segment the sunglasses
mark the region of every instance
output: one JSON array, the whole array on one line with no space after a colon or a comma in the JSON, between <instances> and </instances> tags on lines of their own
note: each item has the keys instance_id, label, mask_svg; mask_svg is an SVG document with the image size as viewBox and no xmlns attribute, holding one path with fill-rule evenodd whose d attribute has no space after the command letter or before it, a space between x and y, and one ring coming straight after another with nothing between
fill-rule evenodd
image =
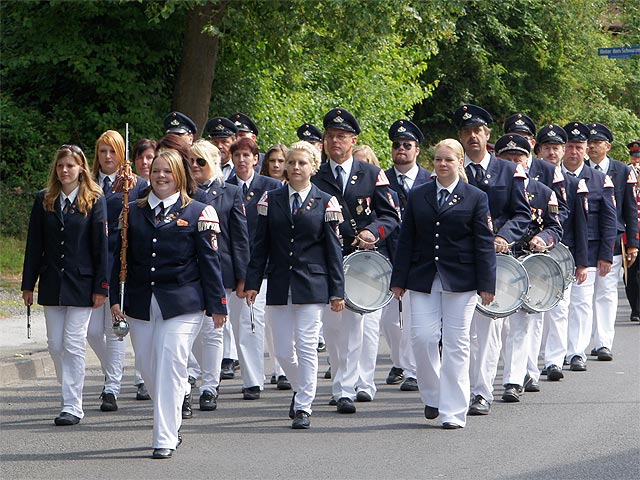
<instances>
[{"instance_id":1,"label":"sunglasses","mask_svg":"<svg viewBox=\"0 0 640 480\"><path fill-rule=\"evenodd\" d=\"M79 155L83 155L83 153L81 149L78 146L70 144L63 144L59 149L59 150L66 149L71 151Z\"/></svg>"},{"instance_id":2,"label":"sunglasses","mask_svg":"<svg viewBox=\"0 0 640 480\"><path fill-rule=\"evenodd\" d=\"M192 158L191 161L192 163L196 162L200 167L204 167L207 163L208 162L204 159L200 157L196 158Z\"/></svg>"},{"instance_id":3,"label":"sunglasses","mask_svg":"<svg viewBox=\"0 0 640 480\"><path fill-rule=\"evenodd\" d=\"M405 150L410 150L413 148L413 144L409 142L393 142L392 147L394 149L398 149L402 146Z\"/></svg>"}]
</instances>

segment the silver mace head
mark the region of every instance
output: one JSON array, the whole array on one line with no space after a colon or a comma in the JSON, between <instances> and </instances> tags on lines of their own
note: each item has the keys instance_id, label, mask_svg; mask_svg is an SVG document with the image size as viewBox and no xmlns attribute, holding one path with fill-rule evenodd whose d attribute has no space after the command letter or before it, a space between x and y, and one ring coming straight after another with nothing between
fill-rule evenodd
<instances>
[{"instance_id":1,"label":"silver mace head","mask_svg":"<svg viewBox=\"0 0 640 480\"><path fill-rule=\"evenodd\" d=\"M123 319L118 319L114 320L112 327L113 332L118 338L121 342L124 338L129 332L130 328L128 323L125 318L121 318Z\"/></svg>"}]
</instances>

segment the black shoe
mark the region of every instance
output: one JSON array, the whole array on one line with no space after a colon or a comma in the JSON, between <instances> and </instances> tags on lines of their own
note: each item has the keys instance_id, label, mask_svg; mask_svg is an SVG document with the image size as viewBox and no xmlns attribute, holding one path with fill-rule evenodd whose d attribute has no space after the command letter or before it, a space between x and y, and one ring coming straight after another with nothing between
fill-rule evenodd
<instances>
[{"instance_id":1,"label":"black shoe","mask_svg":"<svg viewBox=\"0 0 640 480\"><path fill-rule=\"evenodd\" d=\"M631 313L630 317L630 321L635 322L640 322L640 314L636 313Z\"/></svg>"},{"instance_id":2,"label":"black shoe","mask_svg":"<svg viewBox=\"0 0 640 480\"><path fill-rule=\"evenodd\" d=\"M196 386L197 379L194 377L190 375L188 377L188 383L192 386L190 387L195 388Z\"/></svg>"},{"instance_id":3,"label":"black shoe","mask_svg":"<svg viewBox=\"0 0 640 480\"><path fill-rule=\"evenodd\" d=\"M522 391L525 392L526 392L528 387L532 382L533 384L533 380L529 373L526 373L522 386Z\"/></svg>"},{"instance_id":4,"label":"black shoe","mask_svg":"<svg viewBox=\"0 0 640 480\"><path fill-rule=\"evenodd\" d=\"M291 383L290 383L285 375L282 375L278 377L277 382L277 389L280 390L291 390L292 388Z\"/></svg>"},{"instance_id":5,"label":"black shoe","mask_svg":"<svg viewBox=\"0 0 640 480\"><path fill-rule=\"evenodd\" d=\"M479 415L488 415L490 412L490 403L480 395L476 395L468 411L468 415L476 416Z\"/></svg>"},{"instance_id":6,"label":"black shoe","mask_svg":"<svg viewBox=\"0 0 640 480\"><path fill-rule=\"evenodd\" d=\"M176 446L176 450L179 448L183 441L182 433L178 432L178 438Z\"/></svg>"},{"instance_id":7,"label":"black shoe","mask_svg":"<svg viewBox=\"0 0 640 480\"><path fill-rule=\"evenodd\" d=\"M593 348L590 353L590 356L595 356L599 355L597 353L597 349L595 348Z\"/></svg>"},{"instance_id":8,"label":"black shoe","mask_svg":"<svg viewBox=\"0 0 640 480\"><path fill-rule=\"evenodd\" d=\"M609 361L613 360L613 356L610 349L606 347L603 346L603 347L598 348L596 353L598 361Z\"/></svg>"},{"instance_id":9,"label":"black shoe","mask_svg":"<svg viewBox=\"0 0 640 480\"><path fill-rule=\"evenodd\" d=\"M538 382L533 381L533 378L532 381L525 387L524 391L526 392L530 392L535 393L540 392L540 387Z\"/></svg>"},{"instance_id":10,"label":"black shoe","mask_svg":"<svg viewBox=\"0 0 640 480\"><path fill-rule=\"evenodd\" d=\"M102 402L100 410L104 412L111 411L117 411L118 407L115 395L109 392L101 394Z\"/></svg>"},{"instance_id":11,"label":"black shoe","mask_svg":"<svg viewBox=\"0 0 640 480\"><path fill-rule=\"evenodd\" d=\"M155 459L167 459L172 457L173 451L174 450L170 449L163 448L161 449L154 449L153 451L152 458Z\"/></svg>"},{"instance_id":12,"label":"black shoe","mask_svg":"<svg viewBox=\"0 0 640 480\"><path fill-rule=\"evenodd\" d=\"M463 428L462 426L451 422L444 422L442 425L442 429L448 430L459 429Z\"/></svg>"},{"instance_id":13,"label":"black shoe","mask_svg":"<svg viewBox=\"0 0 640 480\"><path fill-rule=\"evenodd\" d=\"M295 417L292 423L292 429L310 429L310 414L302 410L295 411Z\"/></svg>"},{"instance_id":14,"label":"black shoe","mask_svg":"<svg viewBox=\"0 0 640 480\"><path fill-rule=\"evenodd\" d=\"M182 419L188 419L192 418L193 414L192 413L191 398L191 394L188 394L184 396L184 398L182 408Z\"/></svg>"},{"instance_id":15,"label":"black shoe","mask_svg":"<svg viewBox=\"0 0 640 480\"><path fill-rule=\"evenodd\" d=\"M324 379L331 379L331 367L329 367L325 373L324 375Z\"/></svg>"},{"instance_id":16,"label":"black shoe","mask_svg":"<svg viewBox=\"0 0 640 480\"><path fill-rule=\"evenodd\" d=\"M320 353L325 352L326 350L326 344L323 342L319 342L317 348L317 352Z\"/></svg>"},{"instance_id":17,"label":"black shoe","mask_svg":"<svg viewBox=\"0 0 640 480\"><path fill-rule=\"evenodd\" d=\"M386 384L391 385L400 383L404 378L403 369L398 367L392 367L386 379Z\"/></svg>"},{"instance_id":18,"label":"black shoe","mask_svg":"<svg viewBox=\"0 0 640 480\"><path fill-rule=\"evenodd\" d=\"M336 406L337 405L337 401L335 399L333 395L329 400L328 405L332 406Z\"/></svg>"},{"instance_id":19,"label":"black shoe","mask_svg":"<svg viewBox=\"0 0 640 480\"><path fill-rule=\"evenodd\" d=\"M361 402L371 402L372 398L370 394L365 391L358 391L356 395L356 401Z\"/></svg>"},{"instance_id":20,"label":"black shoe","mask_svg":"<svg viewBox=\"0 0 640 480\"><path fill-rule=\"evenodd\" d=\"M505 390L502 396L503 401L510 403L519 402L520 400L520 396L523 390L521 386L516 384L505 384Z\"/></svg>"},{"instance_id":21,"label":"black shoe","mask_svg":"<svg viewBox=\"0 0 640 480\"><path fill-rule=\"evenodd\" d=\"M54 424L57 426L69 426L78 424L80 422L80 418L70 413L66 412L61 412L59 416L54 419Z\"/></svg>"},{"instance_id":22,"label":"black shoe","mask_svg":"<svg viewBox=\"0 0 640 480\"><path fill-rule=\"evenodd\" d=\"M356 408L353 402L350 398L346 397L341 397L337 402L337 412L343 414L352 414L356 412Z\"/></svg>"},{"instance_id":23,"label":"black shoe","mask_svg":"<svg viewBox=\"0 0 640 480\"><path fill-rule=\"evenodd\" d=\"M585 371L587 370L587 366L585 362L580 355L574 355L571 360L570 363L570 370L573 371Z\"/></svg>"},{"instance_id":24,"label":"black shoe","mask_svg":"<svg viewBox=\"0 0 640 480\"><path fill-rule=\"evenodd\" d=\"M236 371L240 369L240 365L239 360L236 359L232 361L232 367L234 371Z\"/></svg>"},{"instance_id":25,"label":"black shoe","mask_svg":"<svg viewBox=\"0 0 640 480\"><path fill-rule=\"evenodd\" d=\"M270 384L274 385L278 385L276 384L278 383L276 375L272 375L270 379Z\"/></svg>"},{"instance_id":26,"label":"black shoe","mask_svg":"<svg viewBox=\"0 0 640 480\"><path fill-rule=\"evenodd\" d=\"M417 379L412 377L407 377L402 383L400 387L401 392L402 391L418 391L419 389Z\"/></svg>"},{"instance_id":27,"label":"black shoe","mask_svg":"<svg viewBox=\"0 0 640 480\"><path fill-rule=\"evenodd\" d=\"M233 365L233 360L231 359L223 359L221 365L221 379L233 379L235 376Z\"/></svg>"},{"instance_id":28,"label":"black shoe","mask_svg":"<svg viewBox=\"0 0 640 480\"><path fill-rule=\"evenodd\" d=\"M294 392L292 396L292 397L289 408L289 418L293 420L295 416L294 406L295 402L296 392Z\"/></svg>"},{"instance_id":29,"label":"black shoe","mask_svg":"<svg viewBox=\"0 0 640 480\"><path fill-rule=\"evenodd\" d=\"M547 367L546 367L541 370L541 375L546 376L547 376L548 372L548 371Z\"/></svg>"},{"instance_id":30,"label":"black shoe","mask_svg":"<svg viewBox=\"0 0 640 480\"><path fill-rule=\"evenodd\" d=\"M199 399L199 407L201 411L212 411L216 410L217 406L217 394L207 390L205 390L201 395Z\"/></svg>"},{"instance_id":31,"label":"black shoe","mask_svg":"<svg viewBox=\"0 0 640 480\"><path fill-rule=\"evenodd\" d=\"M137 400L150 400L150 395L144 383L141 383L137 385L136 401Z\"/></svg>"},{"instance_id":32,"label":"black shoe","mask_svg":"<svg viewBox=\"0 0 640 480\"><path fill-rule=\"evenodd\" d=\"M563 371L562 373L562 368L554 364L552 364L546 368L547 370L547 379L550 381L558 381L564 378Z\"/></svg>"},{"instance_id":33,"label":"black shoe","mask_svg":"<svg viewBox=\"0 0 640 480\"><path fill-rule=\"evenodd\" d=\"M260 387L258 386L251 386L253 387L248 387L243 389L243 399L246 400L255 400L260 399Z\"/></svg>"},{"instance_id":34,"label":"black shoe","mask_svg":"<svg viewBox=\"0 0 640 480\"><path fill-rule=\"evenodd\" d=\"M433 419L437 418L439 415L439 410L438 408L425 405L424 414L425 418L430 420Z\"/></svg>"}]
</instances>

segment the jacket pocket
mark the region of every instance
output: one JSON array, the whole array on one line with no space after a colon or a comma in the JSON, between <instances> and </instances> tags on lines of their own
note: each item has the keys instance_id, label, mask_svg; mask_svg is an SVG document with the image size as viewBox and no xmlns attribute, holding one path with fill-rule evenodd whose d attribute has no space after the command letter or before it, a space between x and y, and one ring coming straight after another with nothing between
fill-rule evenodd
<instances>
[{"instance_id":1,"label":"jacket pocket","mask_svg":"<svg viewBox=\"0 0 640 480\"><path fill-rule=\"evenodd\" d=\"M308 264L308 269L309 273L313 274L322 275L326 275L326 269L324 265L320 264Z\"/></svg>"}]
</instances>

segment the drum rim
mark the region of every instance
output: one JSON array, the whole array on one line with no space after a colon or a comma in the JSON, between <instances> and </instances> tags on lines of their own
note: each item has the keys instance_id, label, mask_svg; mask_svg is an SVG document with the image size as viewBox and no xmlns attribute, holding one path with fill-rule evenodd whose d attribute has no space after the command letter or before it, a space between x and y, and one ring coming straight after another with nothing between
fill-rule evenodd
<instances>
[{"instance_id":1,"label":"drum rim","mask_svg":"<svg viewBox=\"0 0 640 480\"><path fill-rule=\"evenodd\" d=\"M563 252L562 257L563 259L566 258L570 259L572 267L570 270L565 272L564 268L562 268L562 264L559 263L563 271L564 285L564 291L569 287L569 285L575 282L575 278L576 268L575 259L571 253L570 248L562 242L558 242L550 251L549 249L549 254L552 256L554 251L559 252Z\"/></svg>"},{"instance_id":2,"label":"drum rim","mask_svg":"<svg viewBox=\"0 0 640 480\"><path fill-rule=\"evenodd\" d=\"M562 283L562 287L564 287L565 277L563 268L558 261L547 253L530 253L517 259L522 263L526 270L525 262L530 259L535 258L544 258L552 261L552 265L556 268L560 274L560 279ZM559 303L562 297L556 295L555 300L552 305L539 309L533 307L528 303L529 297L528 295L531 290L532 283L531 280L531 276L529 276L530 283L529 289L521 307L529 313L541 313L549 311ZM528 270L527 273L529 275Z\"/></svg>"},{"instance_id":3,"label":"drum rim","mask_svg":"<svg viewBox=\"0 0 640 480\"><path fill-rule=\"evenodd\" d=\"M364 314L373 312L382 308L389 304L393 297L393 292L389 289L385 294L382 302L374 307L368 307L360 305L353 301L349 296L346 287L346 272L345 274L345 287L344 294L345 306L350 310L356 313ZM388 266L389 288L393 267L390 261L381 253L376 250L370 250L362 249L355 251L343 258L343 272L345 266L349 264L352 258L357 256L368 255L376 259L376 261L380 260L382 264Z\"/></svg>"},{"instance_id":4,"label":"drum rim","mask_svg":"<svg viewBox=\"0 0 640 480\"><path fill-rule=\"evenodd\" d=\"M481 297L477 295L476 309L486 316L494 318L504 318L509 316L518 311L522 307L524 300L524 296L529 292L530 284L528 273L522 264L516 258L509 254L497 253L496 256L496 261L504 261L516 267L516 269L522 269L526 283L524 290L520 295L520 300L517 305L512 307L508 310L496 311L489 308L481 304Z\"/></svg>"}]
</instances>

